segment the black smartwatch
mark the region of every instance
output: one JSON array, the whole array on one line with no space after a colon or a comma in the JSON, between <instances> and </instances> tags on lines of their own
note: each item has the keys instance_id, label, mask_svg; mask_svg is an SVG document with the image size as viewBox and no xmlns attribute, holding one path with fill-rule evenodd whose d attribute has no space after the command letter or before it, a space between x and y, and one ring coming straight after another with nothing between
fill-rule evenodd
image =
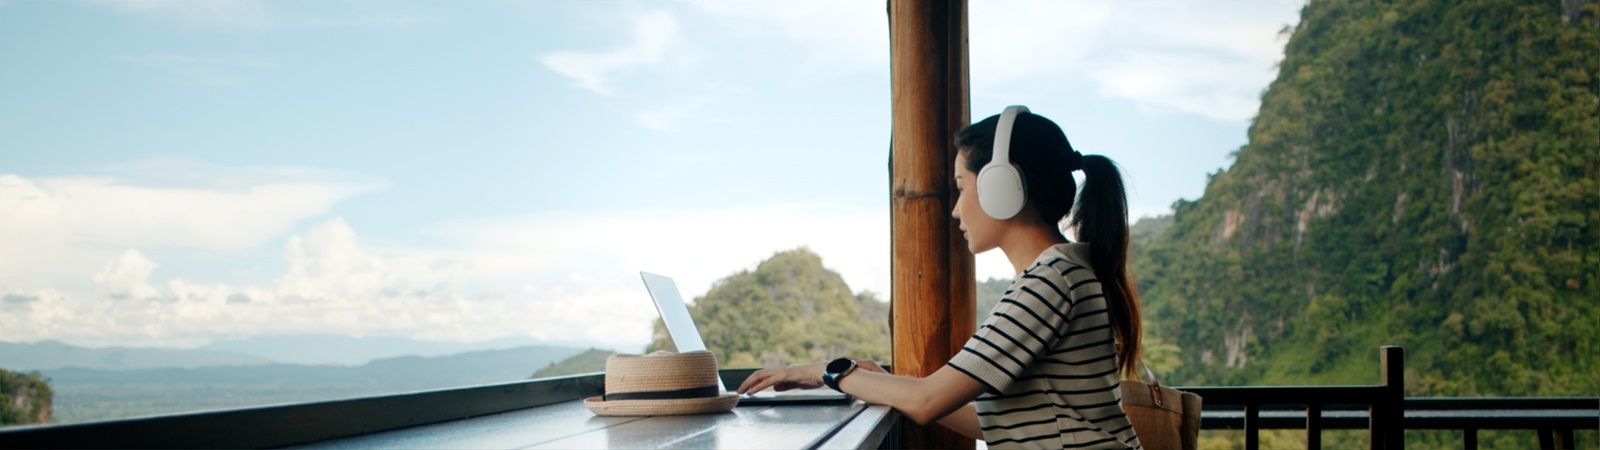
<instances>
[{"instance_id":1,"label":"black smartwatch","mask_svg":"<svg viewBox=\"0 0 1600 450\"><path fill-rule=\"evenodd\" d=\"M822 379L824 384L828 387L838 391L842 392L839 387L839 381L852 372L859 366L853 359L841 357L832 361L826 366Z\"/></svg>"}]
</instances>

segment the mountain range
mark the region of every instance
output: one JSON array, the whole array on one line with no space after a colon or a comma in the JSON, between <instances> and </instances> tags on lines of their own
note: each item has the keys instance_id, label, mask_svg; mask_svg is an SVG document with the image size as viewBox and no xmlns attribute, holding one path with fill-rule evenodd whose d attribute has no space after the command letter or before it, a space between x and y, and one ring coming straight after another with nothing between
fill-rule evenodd
<instances>
[{"instance_id":1,"label":"mountain range","mask_svg":"<svg viewBox=\"0 0 1600 450\"><path fill-rule=\"evenodd\" d=\"M407 356L442 356L470 352L532 346L568 347L525 337L514 337L467 343L422 341L396 337L353 337L334 335L285 335L281 336L262 336L214 342L197 348L176 348L82 347L55 341L24 343L0 342L0 367L16 371L40 371L72 367L88 369L116 370L257 365L278 363L312 365L356 366L380 359Z\"/></svg>"},{"instance_id":2,"label":"mountain range","mask_svg":"<svg viewBox=\"0 0 1600 450\"><path fill-rule=\"evenodd\" d=\"M447 344L420 344L414 351L406 347L404 339L367 340L324 336L258 340L236 347L261 353L206 348L190 349L88 348L55 342L0 343L0 367L13 371L37 371L47 379L54 394L54 422L64 423L281 403L313 401L524 380L538 370L583 352L583 348L537 345L469 351L446 355L418 356L451 350ZM401 351L414 354L373 359L357 365L295 364L276 362L266 357L295 345L316 346L324 345L312 358L351 362L356 356L393 354ZM461 345L457 348L512 345L512 340Z\"/></svg>"}]
</instances>

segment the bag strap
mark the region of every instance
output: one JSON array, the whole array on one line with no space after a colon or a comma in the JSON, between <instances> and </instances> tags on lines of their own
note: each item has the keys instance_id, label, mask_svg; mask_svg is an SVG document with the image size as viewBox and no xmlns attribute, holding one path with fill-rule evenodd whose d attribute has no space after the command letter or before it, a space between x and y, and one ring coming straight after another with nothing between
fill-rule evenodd
<instances>
[{"instance_id":1,"label":"bag strap","mask_svg":"<svg viewBox=\"0 0 1600 450\"><path fill-rule=\"evenodd\" d=\"M1159 385L1159 381L1157 377L1149 367L1144 363L1143 364L1142 357L1138 362L1139 365L1144 371L1151 384Z\"/></svg>"},{"instance_id":2,"label":"bag strap","mask_svg":"<svg viewBox=\"0 0 1600 450\"><path fill-rule=\"evenodd\" d=\"M1145 376L1149 379L1148 385L1151 392L1151 396L1156 406L1161 407L1165 405L1162 389L1156 376L1146 364L1140 358L1137 363L1144 371Z\"/></svg>"}]
</instances>

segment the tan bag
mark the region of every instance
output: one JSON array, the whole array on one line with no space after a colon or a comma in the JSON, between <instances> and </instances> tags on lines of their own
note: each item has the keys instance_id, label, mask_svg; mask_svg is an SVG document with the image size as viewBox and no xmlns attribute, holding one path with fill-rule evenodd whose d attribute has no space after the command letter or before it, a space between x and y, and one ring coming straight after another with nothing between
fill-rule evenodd
<instances>
[{"instance_id":1,"label":"tan bag","mask_svg":"<svg viewBox=\"0 0 1600 450\"><path fill-rule=\"evenodd\" d=\"M1122 405L1143 447L1152 450L1177 449L1196 450L1200 422L1202 398L1196 394L1161 386L1152 372L1141 364L1150 381L1146 383L1141 380L1124 380L1121 384Z\"/></svg>"}]
</instances>

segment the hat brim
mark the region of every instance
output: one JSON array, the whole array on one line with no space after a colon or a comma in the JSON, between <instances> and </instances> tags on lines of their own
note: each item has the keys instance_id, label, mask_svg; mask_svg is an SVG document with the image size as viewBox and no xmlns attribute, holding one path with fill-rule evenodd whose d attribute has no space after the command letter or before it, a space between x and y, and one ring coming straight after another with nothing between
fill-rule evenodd
<instances>
[{"instance_id":1,"label":"hat brim","mask_svg":"<svg viewBox=\"0 0 1600 450\"><path fill-rule=\"evenodd\" d=\"M715 397L659 400L621 400L605 401L600 395L585 399L584 404L590 411L599 416L642 416L665 415L702 414L728 411L736 406L739 400L739 394L727 393Z\"/></svg>"}]
</instances>

